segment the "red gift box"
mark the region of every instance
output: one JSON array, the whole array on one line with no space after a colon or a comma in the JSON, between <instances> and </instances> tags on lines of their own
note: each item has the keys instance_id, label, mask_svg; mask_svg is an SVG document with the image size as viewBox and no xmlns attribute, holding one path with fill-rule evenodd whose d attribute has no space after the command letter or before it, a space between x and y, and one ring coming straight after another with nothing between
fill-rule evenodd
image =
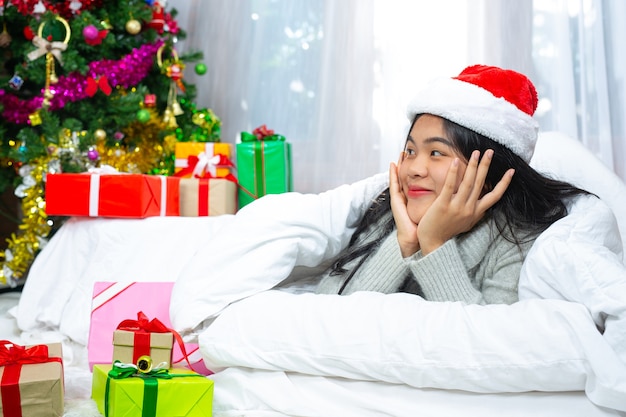
<instances>
[{"instance_id":1,"label":"red gift box","mask_svg":"<svg viewBox=\"0 0 626 417\"><path fill-rule=\"evenodd\" d=\"M179 191L179 178L153 175L135 174L109 174L82 173L78 174L48 174L46 181L46 213L50 215L104 217L133 218L142 218L154 216L178 216L180 212Z\"/></svg>"}]
</instances>

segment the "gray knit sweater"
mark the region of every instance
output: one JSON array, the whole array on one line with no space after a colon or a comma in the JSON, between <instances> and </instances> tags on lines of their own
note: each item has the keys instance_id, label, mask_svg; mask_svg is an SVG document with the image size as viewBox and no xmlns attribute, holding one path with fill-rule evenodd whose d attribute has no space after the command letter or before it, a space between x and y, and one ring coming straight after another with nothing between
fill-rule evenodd
<instances>
[{"instance_id":1,"label":"gray knit sweater","mask_svg":"<svg viewBox=\"0 0 626 417\"><path fill-rule=\"evenodd\" d=\"M395 229L383 240L374 253L370 254L345 287L341 294L345 295L358 291L373 291L387 293L406 291L417 293L432 301L459 301L470 304L510 304L518 301L518 283L522 263L534 241L526 242L520 247L510 242L498 233L493 220L489 220L479 224L471 231L451 239L438 249L425 256L419 251L406 259L401 256ZM337 294L347 278L350 272L340 275L331 275L326 271L317 288L318 293ZM374 227L379 227L392 215L390 211ZM356 259L345 266L349 271L360 261Z\"/></svg>"}]
</instances>

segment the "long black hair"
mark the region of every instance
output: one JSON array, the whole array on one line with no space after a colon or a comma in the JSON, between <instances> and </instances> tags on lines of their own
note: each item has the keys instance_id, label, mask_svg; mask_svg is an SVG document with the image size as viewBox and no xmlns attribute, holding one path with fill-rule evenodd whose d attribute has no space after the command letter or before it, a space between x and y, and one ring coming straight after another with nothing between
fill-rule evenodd
<instances>
[{"instance_id":1,"label":"long black hair","mask_svg":"<svg viewBox=\"0 0 626 417\"><path fill-rule=\"evenodd\" d=\"M443 119L443 127L458 153L464 157L466 163L474 150L479 150L482 156L487 149L493 149L494 153L485 182L485 192L491 190L511 167L515 168L515 173L509 186L500 200L486 211L485 217L493 217L499 232L508 240L518 245L535 238L552 224L567 215L567 202L571 197L590 193L565 182L551 178L538 172L516 154L504 146L493 140L446 119ZM374 230L373 225L378 223L383 216L391 211L389 189L385 189L374 201L364 215L351 238L348 248L332 265L331 275L340 275L346 272L346 264L360 257L360 261L350 275L349 279L367 257L394 228L394 220L392 215L379 227ZM417 114L412 123L411 129L421 115Z\"/></svg>"}]
</instances>

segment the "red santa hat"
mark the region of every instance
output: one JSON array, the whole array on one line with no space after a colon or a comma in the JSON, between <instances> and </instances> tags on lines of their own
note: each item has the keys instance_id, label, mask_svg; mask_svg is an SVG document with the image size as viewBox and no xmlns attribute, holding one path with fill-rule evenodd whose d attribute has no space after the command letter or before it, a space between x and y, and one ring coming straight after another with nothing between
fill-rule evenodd
<instances>
[{"instance_id":1,"label":"red santa hat","mask_svg":"<svg viewBox=\"0 0 626 417\"><path fill-rule=\"evenodd\" d=\"M476 65L465 68L457 77L434 80L411 101L407 109L407 115L412 122L416 114L426 113L442 117L483 135L505 146L527 162L531 159L537 139L538 124L533 117L538 101L536 89L530 80L521 73L492 66Z\"/></svg>"}]
</instances>

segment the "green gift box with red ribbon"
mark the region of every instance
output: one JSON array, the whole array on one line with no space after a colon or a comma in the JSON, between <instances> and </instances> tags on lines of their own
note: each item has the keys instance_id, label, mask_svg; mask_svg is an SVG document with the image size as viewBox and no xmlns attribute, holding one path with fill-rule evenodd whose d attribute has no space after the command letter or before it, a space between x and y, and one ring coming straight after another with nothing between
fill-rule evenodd
<instances>
[{"instance_id":1,"label":"green gift box with red ribbon","mask_svg":"<svg viewBox=\"0 0 626 417\"><path fill-rule=\"evenodd\" d=\"M135 365L116 361L112 364L96 364L93 369L92 384L92 398L96 403L99 412L105 417L147 417L168 416L191 417L206 417L212 415L213 392L214 386L212 381L204 376L187 369L179 368L166 369L160 368L141 370Z\"/></svg>"},{"instance_id":2,"label":"green gift box with red ribbon","mask_svg":"<svg viewBox=\"0 0 626 417\"><path fill-rule=\"evenodd\" d=\"M0 416L13 417L62 416L64 412L64 384L62 354L62 347L60 343L41 344L27 347L16 345L6 340L0 340Z\"/></svg>"},{"instance_id":3,"label":"green gift box with red ribbon","mask_svg":"<svg viewBox=\"0 0 626 417\"><path fill-rule=\"evenodd\" d=\"M238 181L238 207L241 208L255 200L267 194L278 194L293 191L292 161L291 154L291 144L286 141L284 136L277 134L272 130L263 125L250 132L241 132L241 142L236 145L236 154Z\"/></svg>"}]
</instances>

